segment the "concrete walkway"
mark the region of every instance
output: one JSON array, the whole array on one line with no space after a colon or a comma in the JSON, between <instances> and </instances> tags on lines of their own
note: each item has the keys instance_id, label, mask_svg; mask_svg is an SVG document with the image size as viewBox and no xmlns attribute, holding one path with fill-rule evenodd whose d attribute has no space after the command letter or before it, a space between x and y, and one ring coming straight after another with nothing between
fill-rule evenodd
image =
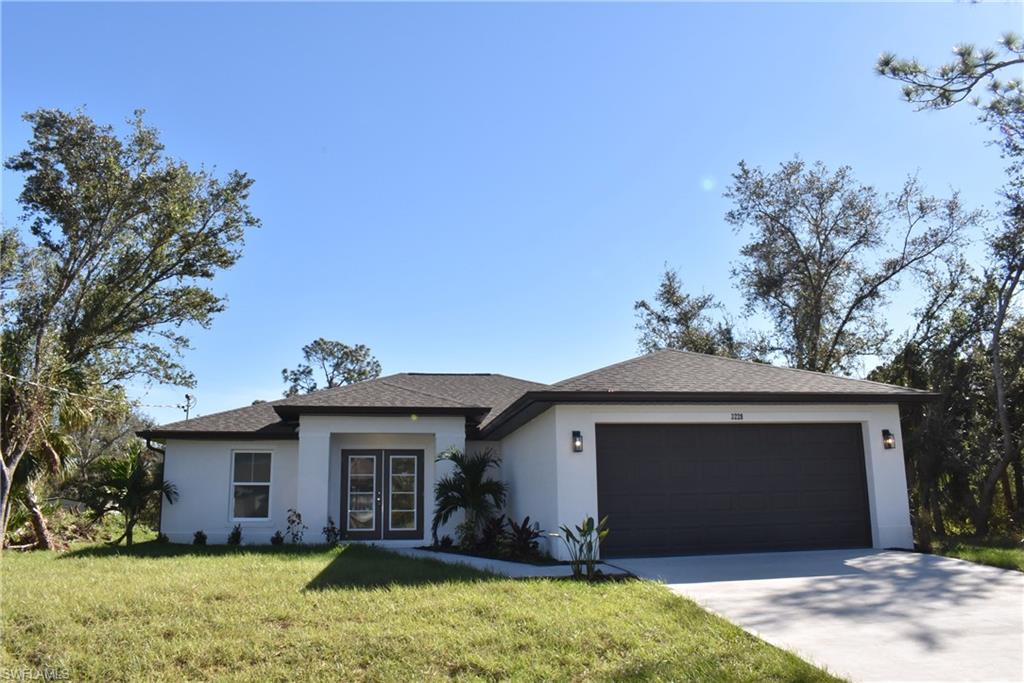
<instances>
[{"instance_id":1,"label":"concrete walkway","mask_svg":"<svg viewBox=\"0 0 1024 683\"><path fill-rule=\"evenodd\" d=\"M773 644L792 651L834 673L858 681L1024 681L1024 574L992 568L949 558L898 551L853 550L613 560L613 564L641 576L665 582L670 589L693 600Z\"/></svg>"},{"instance_id":2,"label":"concrete walkway","mask_svg":"<svg viewBox=\"0 0 1024 683\"><path fill-rule=\"evenodd\" d=\"M421 559L427 559L449 563L466 565L481 570L513 578L548 577L567 577L572 575L571 568L567 565L536 565L477 557L453 553L448 553L412 548L400 548L393 551L406 556Z\"/></svg>"}]
</instances>

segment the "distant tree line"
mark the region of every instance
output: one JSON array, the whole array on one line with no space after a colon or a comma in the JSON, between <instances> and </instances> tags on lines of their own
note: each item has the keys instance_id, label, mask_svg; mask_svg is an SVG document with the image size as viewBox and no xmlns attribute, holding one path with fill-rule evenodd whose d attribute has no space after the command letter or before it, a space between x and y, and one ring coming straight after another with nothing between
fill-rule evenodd
<instances>
[{"instance_id":1,"label":"distant tree line","mask_svg":"<svg viewBox=\"0 0 1024 683\"><path fill-rule=\"evenodd\" d=\"M929 196L912 176L895 192L883 193L858 181L849 167L832 169L795 158L770 171L740 163L725 194L734 203L725 218L746 240L732 274L744 301L742 316L764 316L769 330L737 330L735 319L713 295L687 293L677 271L667 267L654 299L635 302L640 349L647 351L666 347L781 364L796 368L849 375L862 368L865 358L883 359L867 378L929 390L940 394L938 402L902 409L912 504L918 538L926 546L934 535L1020 532L1024 517L1024 323L1019 296L1024 268L1024 92L1020 81L999 78L1024 64L1022 39L1007 33L996 48L979 50L967 44L956 48L954 62L933 68L888 54L881 56L876 71L904 83L903 96L921 109L944 109L971 98L1006 162L1006 183L994 189L997 211L964 208L956 192L945 198ZM910 330L894 331L886 315L887 304L912 279L924 290ZM985 262L971 265L963 258L963 247L980 240L985 244Z\"/></svg>"}]
</instances>

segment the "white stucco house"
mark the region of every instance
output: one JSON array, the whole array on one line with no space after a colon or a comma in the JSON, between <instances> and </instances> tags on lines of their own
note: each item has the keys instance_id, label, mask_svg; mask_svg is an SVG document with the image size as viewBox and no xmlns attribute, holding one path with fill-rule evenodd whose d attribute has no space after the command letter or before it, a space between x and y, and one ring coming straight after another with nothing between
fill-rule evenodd
<instances>
[{"instance_id":1,"label":"white stucco house","mask_svg":"<svg viewBox=\"0 0 1024 683\"><path fill-rule=\"evenodd\" d=\"M445 448L492 449L503 459L499 476L511 486L506 514L518 520L528 515L549 532L589 515L608 517L611 532L601 549L605 557L848 547L911 548L912 540L898 405L929 400L932 394L908 388L666 349L549 385L493 374L400 374L191 419L140 432L153 446L164 445L165 478L176 485L181 498L161 511L161 530L176 542L191 542L194 532L202 529L213 543L223 543L234 525L241 524L245 542L267 543L274 532L285 528L288 508L298 509L308 527L306 542L322 542L321 529L333 518L346 539L398 546L429 544L434 482L449 464L434 460ZM562 557L560 543L549 548Z\"/></svg>"}]
</instances>

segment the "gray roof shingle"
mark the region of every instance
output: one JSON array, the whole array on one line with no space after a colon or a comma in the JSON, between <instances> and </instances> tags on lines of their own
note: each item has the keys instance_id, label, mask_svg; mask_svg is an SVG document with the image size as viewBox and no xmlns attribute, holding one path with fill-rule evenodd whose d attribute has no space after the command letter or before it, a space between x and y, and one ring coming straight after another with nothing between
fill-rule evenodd
<instances>
[{"instance_id":1,"label":"gray roof shingle","mask_svg":"<svg viewBox=\"0 0 1024 683\"><path fill-rule=\"evenodd\" d=\"M568 391L663 392L696 393L743 393L763 392L778 393L903 394L919 391L903 387L809 371L678 350L664 349L605 367L555 383L552 389Z\"/></svg>"},{"instance_id":2,"label":"gray roof shingle","mask_svg":"<svg viewBox=\"0 0 1024 683\"><path fill-rule=\"evenodd\" d=\"M683 351L661 350L548 385L496 374L402 373L172 423L139 434L150 438L248 435L265 438L296 438L294 419L303 412L383 412L394 410L449 412L478 418L480 430L496 429L495 424L510 421L510 416L523 411L526 404L612 399L616 393L625 395L622 400L656 400L661 393L664 401L673 396L720 398L724 396L775 398L782 400L818 396L844 400L867 399L918 400L933 396L929 392L867 381Z\"/></svg>"},{"instance_id":3,"label":"gray roof shingle","mask_svg":"<svg viewBox=\"0 0 1024 683\"><path fill-rule=\"evenodd\" d=\"M185 436L249 433L266 438L295 438L294 424L282 419L280 412L289 415L326 410L342 413L347 409L451 410L453 414L474 413L485 419L500 411L528 391L549 388L545 385L497 374L457 374L401 373L354 384L331 388L168 424L141 433L155 438L175 433Z\"/></svg>"}]
</instances>

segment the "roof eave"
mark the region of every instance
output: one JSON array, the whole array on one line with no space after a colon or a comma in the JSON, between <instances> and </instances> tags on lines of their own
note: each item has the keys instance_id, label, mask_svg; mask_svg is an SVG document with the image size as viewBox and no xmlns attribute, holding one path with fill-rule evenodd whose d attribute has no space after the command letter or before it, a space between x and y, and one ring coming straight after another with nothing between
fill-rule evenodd
<instances>
[{"instance_id":1,"label":"roof eave","mask_svg":"<svg viewBox=\"0 0 1024 683\"><path fill-rule=\"evenodd\" d=\"M890 404L931 402L939 398L940 394L916 390L897 393L833 392L656 392L634 391L562 391L535 391L527 392L509 406L477 432L477 438L484 439L501 438L553 405L564 403L651 403L696 404L719 403L725 404L748 403L772 403L793 404L816 403L839 404Z\"/></svg>"},{"instance_id":2,"label":"roof eave","mask_svg":"<svg viewBox=\"0 0 1024 683\"><path fill-rule=\"evenodd\" d=\"M296 420L302 415L450 415L471 417L484 415L491 409L476 407L443 407L433 406L419 407L397 406L324 406L278 405L273 407L275 411L283 420Z\"/></svg>"},{"instance_id":3,"label":"roof eave","mask_svg":"<svg viewBox=\"0 0 1024 683\"><path fill-rule=\"evenodd\" d=\"M225 439L264 440L295 440L299 438L297 431L293 430L289 432L236 431L194 430L166 430L156 429L136 431L136 436L147 440L188 439L214 440Z\"/></svg>"}]
</instances>

